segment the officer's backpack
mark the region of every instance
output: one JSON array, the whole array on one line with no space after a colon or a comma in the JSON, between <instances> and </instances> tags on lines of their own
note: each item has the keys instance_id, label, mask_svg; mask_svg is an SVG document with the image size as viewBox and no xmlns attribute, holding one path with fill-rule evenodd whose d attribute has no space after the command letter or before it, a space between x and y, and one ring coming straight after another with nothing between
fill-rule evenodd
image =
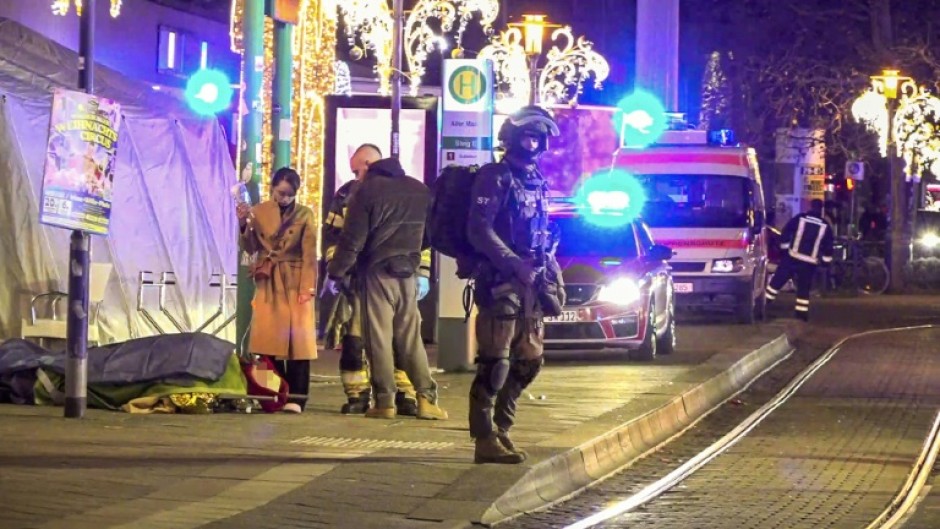
<instances>
[{"instance_id":1,"label":"officer's backpack","mask_svg":"<svg viewBox=\"0 0 940 529\"><path fill-rule=\"evenodd\" d=\"M467 229L473 184L479 171L479 166L460 166L452 165L444 168L431 187L431 198L426 227L428 241L433 249L458 261L458 277L467 278L479 257L467 238Z\"/></svg>"}]
</instances>

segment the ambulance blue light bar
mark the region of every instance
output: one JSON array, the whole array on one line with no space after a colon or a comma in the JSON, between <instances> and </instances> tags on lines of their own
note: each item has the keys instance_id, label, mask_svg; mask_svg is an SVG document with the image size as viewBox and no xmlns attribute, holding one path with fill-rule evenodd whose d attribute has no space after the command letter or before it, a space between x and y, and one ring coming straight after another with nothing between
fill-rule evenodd
<instances>
[{"instance_id":1,"label":"ambulance blue light bar","mask_svg":"<svg viewBox=\"0 0 940 529\"><path fill-rule=\"evenodd\" d=\"M732 146L736 144L736 141L734 131L730 129L723 129L719 130L708 131L708 143L710 144L722 146Z\"/></svg>"}]
</instances>

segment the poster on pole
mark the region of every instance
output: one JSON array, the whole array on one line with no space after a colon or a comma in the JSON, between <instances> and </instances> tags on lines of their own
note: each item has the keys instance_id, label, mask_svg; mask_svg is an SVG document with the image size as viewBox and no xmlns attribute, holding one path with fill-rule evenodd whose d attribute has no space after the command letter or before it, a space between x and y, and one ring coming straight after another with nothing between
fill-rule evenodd
<instances>
[{"instance_id":1,"label":"poster on pole","mask_svg":"<svg viewBox=\"0 0 940 529\"><path fill-rule=\"evenodd\" d=\"M441 167L452 165L481 165L492 161L493 139L493 130L494 80L492 62L484 59L449 59L444 61L443 111L441 153Z\"/></svg>"},{"instance_id":2,"label":"poster on pole","mask_svg":"<svg viewBox=\"0 0 940 529\"><path fill-rule=\"evenodd\" d=\"M54 94L45 162L40 210L40 223L102 235L108 234L111 211L113 179L120 119L120 107L116 102L81 92L56 90Z\"/></svg>"}]
</instances>

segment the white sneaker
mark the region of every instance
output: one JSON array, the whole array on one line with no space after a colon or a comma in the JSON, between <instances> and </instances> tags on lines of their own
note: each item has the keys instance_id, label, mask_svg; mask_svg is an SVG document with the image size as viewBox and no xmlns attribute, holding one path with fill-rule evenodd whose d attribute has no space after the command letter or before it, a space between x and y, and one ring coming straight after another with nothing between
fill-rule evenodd
<instances>
[{"instance_id":1,"label":"white sneaker","mask_svg":"<svg viewBox=\"0 0 940 529\"><path fill-rule=\"evenodd\" d=\"M282 411L286 413L299 414L303 411L299 404L295 403L288 403L283 407Z\"/></svg>"}]
</instances>

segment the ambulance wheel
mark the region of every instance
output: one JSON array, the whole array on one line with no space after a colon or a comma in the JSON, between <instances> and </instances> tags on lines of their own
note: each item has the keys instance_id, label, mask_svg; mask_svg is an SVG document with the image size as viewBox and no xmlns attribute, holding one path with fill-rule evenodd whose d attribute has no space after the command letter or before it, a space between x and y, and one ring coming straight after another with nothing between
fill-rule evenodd
<instances>
[{"instance_id":1,"label":"ambulance wheel","mask_svg":"<svg viewBox=\"0 0 940 529\"><path fill-rule=\"evenodd\" d=\"M657 352L657 341L655 331L656 322L655 321L655 313L653 304L651 303L649 308L647 325L645 330L643 342L638 349L630 351L628 355L631 360L650 361L655 359Z\"/></svg>"},{"instance_id":2,"label":"ambulance wheel","mask_svg":"<svg viewBox=\"0 0 940 529\"><path fill-rule=\"evenodd\" d=\"M739 301L736 310L736 317L738 322L742 324L754 324L757 319L757 302L752 296L752 294L748 294L746 298Z\"/></svg>"},{"instance_id":3,"label":"ambulance wheel","mask_svg":"<svg viewBox=\"0 0 940 529\"><path fill-rule=\"evenodd\" d=\"M762 322L766 321L766 317L767 301L766 294L762 292L755 305L755 317L757 321Z\"/></svg>"}]
</instances>

